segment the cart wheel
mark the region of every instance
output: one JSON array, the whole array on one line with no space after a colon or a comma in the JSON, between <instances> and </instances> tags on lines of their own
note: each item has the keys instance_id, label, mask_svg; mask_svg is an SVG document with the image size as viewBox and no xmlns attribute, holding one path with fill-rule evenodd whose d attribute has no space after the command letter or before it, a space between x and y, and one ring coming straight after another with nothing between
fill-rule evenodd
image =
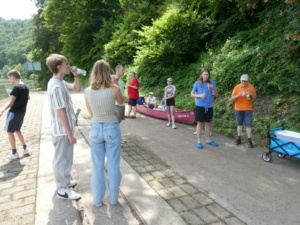
<instances>
[{"instance_id":1,"label":"cart wheel","mask_svg":"<svg viewBox=\"0 0 300 225\"><path fill-rule=\"evenodd\" d=\"M272 157L270 152L264 152L262 155L263 160L267 162L271 162L272 161Z\"/></svg>"},{"instance_id":2,"label":"cart wheel","mask_svg":"<svg viewBox=\"0 0 300 225\"><path fill-rule=\"evenodd\" d=\"M281 153L277 153L277 157L281 158L285 158L286 156L286 154Z\"/></svg>"}]
</instances>

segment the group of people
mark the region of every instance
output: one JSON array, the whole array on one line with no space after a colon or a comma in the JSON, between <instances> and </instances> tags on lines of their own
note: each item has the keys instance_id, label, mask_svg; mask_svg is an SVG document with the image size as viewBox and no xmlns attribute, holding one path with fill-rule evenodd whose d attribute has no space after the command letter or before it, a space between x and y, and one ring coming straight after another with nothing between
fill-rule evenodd
<instances>
[{"instance_id":1,"label":"group of people","mask_svg":"<svg viewBox=\"0 0 300 225\"><path fill-rule=\"evenodd\" d=\"M107 183L109 190L109 202L113 205L117 204L119 193L119 188L122 176L120 169L120 147L125 141L121 139L120 122L133 113L132 118L136 118L136 106L139 95L139 84L134 72L130 72L130 82L125 86L121 78L124 74L124 68L121 64L116 66L116 75L111 75L110 65L103 60L98 60L94 64L90 74L90 83L84 92L86 106L92 121L89 137L90 149L93 169L90 184L94 204L97 208L102 205ZM53 171L57 189L56 198L76 200L82 196L71 188L77 184L77 180L72 180L70 175L73 162L73 155L74 145L77 141L75 135L76 116L73 107L70 92L80 92L80 80L77 71L72 72L74 77L74 83L69 83L64 80L65 76L70 73L70 66L66 57L58 54L50 54L46 60L46 64L53 75L47 86L47 92L49 107L51 114L51 123L52 141L54 146ZM21 129L26 110L27 103L29 99L29 88L22 83L20 73L13 69L7 75L11 83L15 85L10 94L10 100L0 112L0 117L8 108L5 130L7 131L12 150L8 159L15 159L19 158L16 148L14 132L18 136L23 146L24 154L29 154ZM210 77L209 69L205 69L200 72L199 80L194 83L190 97L195 98L196 106L195 118L197 123L197 148L202 150L201 131L205 124L206 144L217 147L217 143L211 140L210 129L213 116L213 99L218 96L216 84ZM242 126L245 122L249 147L253 147L251 137L252 115L252 102L256 97L256 92L253 86L248 83L249 76L245 73L241 78L241 83L234 88L231 99L235 102L235 106L238 137L236 141L237 145L241 144ZM166 125L176 129L174 113L176 88L173 84L173 78L167 78L167 85L164 90L164 98L169 120ZM148 108L156 108L156 100L151 91ZM105 156L107 158L108 174L106 181L104 173ZM130 106L125 117L125 102ZM127 98L124 90L126 86L128 90Z\"/></svg>"},{"instance_id":2,"label":"group of people","mask_svg":"<svg viewBox=\"0 0 300 225\"><path fill-rule=\"evenodd\" d=\"M205 124L206 144L211 146L218 147L218 144L214 141L211 140L211 124L213 117L213 99L218 96L216 84L210 77L210 71L207 69L205 69L200 72L199 80L195 82L193 88L191 92L191 97L196 98L196 112L195 119L197 123L196 133L197 135L197 142L196 147L201 150L203 147L201 140L201 130ZM236 116L237 130L237 139L235 143L237 145L241 144L242 127L245 123L248 140L248 147L253 149L252 136L252 118L253 102L256 98L256 91L254 87L249 82L248 84L249 77L247 74L243 74L240 79L240 84L236 85L233 90L231 96L231 100L234 101L234 108Z\"/></svg>"}]
</instances>

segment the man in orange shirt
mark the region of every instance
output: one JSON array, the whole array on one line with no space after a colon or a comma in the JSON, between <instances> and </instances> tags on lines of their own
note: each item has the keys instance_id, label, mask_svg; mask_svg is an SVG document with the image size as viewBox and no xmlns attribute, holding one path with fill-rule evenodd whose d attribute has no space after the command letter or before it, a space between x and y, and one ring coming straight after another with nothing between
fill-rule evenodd
<instances>
[{"instance_id":1,"label":"man in orange shirt","mask_svg":"<svg viewBox=\"0 0 300 225\"><path fill-rule=\"evenodd\" d=\"M240 145L241 143L242 127L243 123L244 123L246 127L246 131L248 139L248 146L249 148L253 148L253 144L251 139L252 133L251 135L252 127L252 118L253 102L257 97L255 88L249 82L248 84L249 77L247 74L243 74L240 79L241 83L235 86L232 92L231 99L231 100L235 101L235 105L234 107L236 116L237 130L238 135L237 139L235 143L236 145Z\"/></svg>"}]
</instances>

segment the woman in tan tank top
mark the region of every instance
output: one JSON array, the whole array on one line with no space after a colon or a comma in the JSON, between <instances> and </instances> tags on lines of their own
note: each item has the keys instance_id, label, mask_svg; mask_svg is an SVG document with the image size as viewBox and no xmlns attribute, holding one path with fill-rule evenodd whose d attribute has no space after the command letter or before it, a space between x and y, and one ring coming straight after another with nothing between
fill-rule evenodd
<instances>
[{"instance_id":1,"label":"woman in tan tank top","mask_svg":"<svg viewBox=\"0 0 300 225\"><path fill-rule=\"evenodd\" d=\"M88 111L92 118L92 123L89 138L93 167L91 181L91 190L95 206L100 207L102 204L106 189L106 182L104 172L104 167L105 157L107 158L108 172L107 180L109 189L109 202L113 205L117 204L119 193L119 188L122 175L120 169L120 153L121 135L118 120L115 111L115 100L119 104L123 104L123 99L119 87L112 83L109 64L102 60L100 60L94 63L90 77L90 86L85 89L85 100Z\"/></svg>"}]
</instances>

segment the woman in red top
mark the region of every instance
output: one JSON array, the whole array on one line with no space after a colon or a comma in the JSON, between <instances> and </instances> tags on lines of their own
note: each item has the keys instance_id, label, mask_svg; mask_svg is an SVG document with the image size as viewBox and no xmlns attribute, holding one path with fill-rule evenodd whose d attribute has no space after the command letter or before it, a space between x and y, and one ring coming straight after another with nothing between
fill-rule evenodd
<instances>
[{"instance_id":1,"label":"woman in red top","mask_svg":"<svg viewBox=\"0 0 300 225\"><path fill-rule=\"evenodd\" d=\"M137 100L139 97L139 92L138 87L139 89L139 83L136 77L135 76L135 72L130 72L129 77L130 75L130 80L128 86L127 84L128 92L128 97L129 99L128 106L129 104L127 116L124 117L128 118L136 118L136 108ZM133 116L130 116L132 108L133 108Z\"/></svg>"}]
</instances>

